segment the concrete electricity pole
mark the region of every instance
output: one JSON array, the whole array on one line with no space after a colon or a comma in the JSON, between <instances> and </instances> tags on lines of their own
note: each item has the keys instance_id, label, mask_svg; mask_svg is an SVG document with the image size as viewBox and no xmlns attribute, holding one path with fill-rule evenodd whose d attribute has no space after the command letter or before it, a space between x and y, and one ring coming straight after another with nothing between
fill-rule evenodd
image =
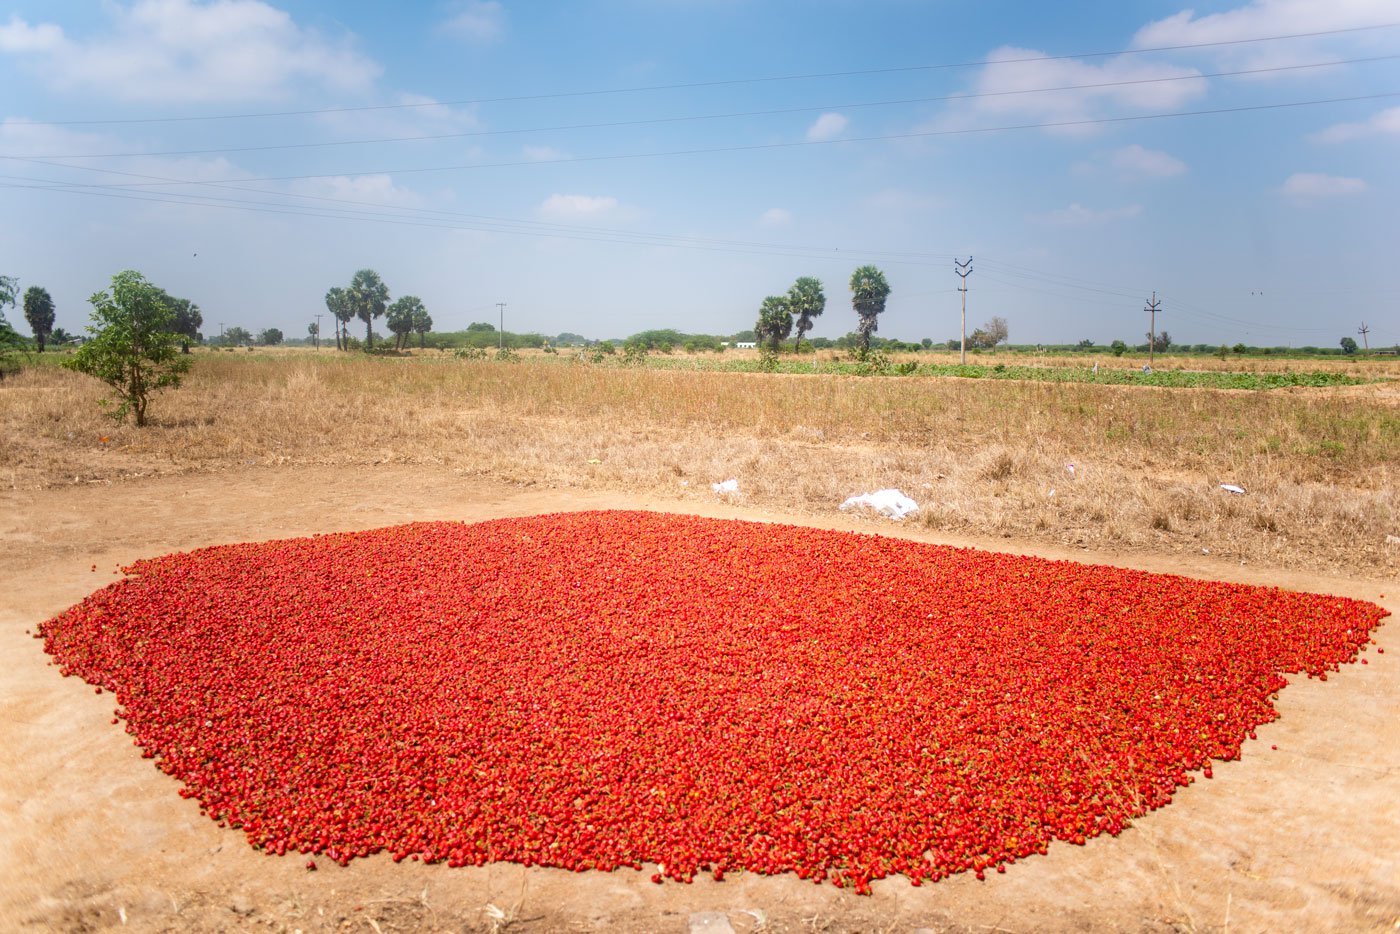
<instances>
[{"instance_id":1,"label":"concrete electricity pole","mask_svg":"<svg viewBox=\"0 0 1400 934\"><path fill-rule=\"evenodd\" d=\"M1155 358L1155 314L1159 310L1161 302L1157 299L1155 289L1152 296L1145 309L1151 313L1149 340L1149 366L1150 368Z\"/></svg>"},{"instance_id":2,"label":"concrete electricity pole","mask_svg":"<svg viewBox=\"0 0 1400 934\"><path fill-rule=\"evenodd\" d=\"M973 258L971 254L965 263L954 258L955 266L955 272L962 281L958 290L962 293L961 333L960 350L960 363L966 365L966 307L967 279L973 271L972 266Z\"/></svg>"},{"instance_id":3,"label":"concrete electricity pole","mask_svg":"<svg viewBox=\"0 0 1400 934\"><path fill-rule=\"evenodd\" d=\"M506 306L506 302L498 302L497 305L500 315L499 343L498 341L499 349L503 350L504 330L503 320L504 310Z\"/></svg>"},{"instance_id":4,"label":"concrete electricity pole","mask_svg":"<svg viewBox=\"0 0 1400 934\"><path fill-rule=\"evenodd\" d=\"M1363 321L1357 332L1363 337L1363 345L1365 350L1369 350L1368 336L1369 328L1367 324Z\"/></svg>"},{"instance_id":5,"label":"concrete electricity pole","mask_svg":"<svg viewBox=\"0 0 1400 934\"><path fill-rule=\"evenodd\" d=\"M317 328L314 342L316 350L319 350L319 337L321 330L321 320L324 314L315 314L316 322L316 326Z\"/></svg>"}]
</instances>

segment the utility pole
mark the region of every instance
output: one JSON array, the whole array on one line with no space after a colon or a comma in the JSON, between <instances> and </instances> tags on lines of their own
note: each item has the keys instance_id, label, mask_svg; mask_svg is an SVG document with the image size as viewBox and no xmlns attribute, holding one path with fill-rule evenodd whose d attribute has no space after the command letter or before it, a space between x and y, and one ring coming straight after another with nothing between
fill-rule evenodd
<instances>
[{"instance_id":1,"label":"utility pole","mask_svg":"<svg viewBox=\"0 0 1400 934\"><path fill-rule=\"evenodd\" d=\"M1363 321L1358 331L1358 332L1363 338L1364 349L1368 351L1369 349L1368 337L1369 329L1368 325Z\"/></svg>"},{"instance_id":2,"label":"utility pole","mask_svg":"<svg viewBox=\"0 0 1400 934\"><path fill-rule=\"evenodd\" d=\"M314 315L316 322L315 349L319 352L319 336L321 332L321 327L320 322L325 313Z\"/></svg>"},{"instance_id":3,"label":"utility pole","mask_svg":"<svg viewBox=\"0 0 1400 934\"><path fill-rule=\"evenodd\" d=\"M958 291L962 292L961 332L960 353L960 363L966 365L966 309L967 279L973 271L972 266L973 258L971 254L965 263L954 257L955 272L962 280Z\"/></svg>"},{"instance_id":4,"label":"utility pole","mask_svg":"<svg viewBox=\"0 0 1400 934\"><path fill-rule=\"evenodd\" d=\"M504 310L506 306L506 302L498 302L497 305L500 315L499 343L498 341L499 349L503 350L504 330L503 320Z\"/></svg>"},{"instance_id":5,"label":"utility pole","mask_svg":"<svg viewBox=\"0 0 1400 934\"><path fill-rule=\"evenodd\" d=\"M223 345L224 341L224 328L225 326L223 322L219 322L220 332L220 344Z\"/></svg>"},{"instance_id":6,"label":"utility pole","mask_svg":"<svg viewBox=\"0 0 1400 934\"><path fill-rule=\"evenodd\" d=\"M1155 315L1159 309L1161 302L1157 299L1155 289L1152 296L1145 309L1151 313L1149 340L1149 368L1155 359Z\"/></svg>"}]
</instances>

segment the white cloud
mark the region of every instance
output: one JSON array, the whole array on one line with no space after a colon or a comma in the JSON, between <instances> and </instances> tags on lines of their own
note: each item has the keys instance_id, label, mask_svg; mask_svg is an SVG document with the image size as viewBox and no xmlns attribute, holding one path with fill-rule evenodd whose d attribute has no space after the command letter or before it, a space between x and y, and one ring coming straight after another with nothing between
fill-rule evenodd
<instances>
[{"instance_id":1,"label":"white cloud","mask_svg":"<svg viewBox=\"0 0 1400 934\"><path fill-rule=\"evenodd\" d=\"M52 51L64 45L65 39L61 28L52 24L43 24L32 26L13 14L9 23L0 27L0 52L12 52L16 53Z\"/></svg>"},{"instance_id":2,"label":"white cloud","mask_svg":"<svg viewBox=\"0 0 1400 934\"><path fill-rule=\"evenodd\" d=\"M1284 183L1281 190L1286 194L1301 198L1315 198L1348 195L1364 192L1367 188L1365 181L1358 178L1335 176L1319 173L1293 173Z\"/></svg>"},{"instance_id":3,"label":"white cloud","mask_svg":"<svg viewBox=\"0 0 1400 934\"><path fill-rule=\"evenodd\" d=\"M785 226L791 223L792 217L791 212L783 208L774 207L767 210L760 217L758 222L760 226L767 227L778 227Z\"/></svg>"},{"instance_id":4,"label":"white cloud","mask_svg":"<svg viewBox=\"0 0 1400 934\"><path fill-rule=\"evenodd\" d=\"M296 183L293 189L296 193L359 202L364 202L401 207L417 207L423 205L423 200L416 192L396 185L390 175L382 173L356 176L341 176L304 180Z\"/></svg>"},{"instance_id":5,"label":"white cloud","mask_svg":"<svg viewBox=\"0 0 1400 934\"><path fill-rule=\"evenodd\" d=\"M1138 144L1133 144L1113 151L1109 156L1109 164L1122 175L1131 178L1166 178L1184 174L1187 170L1186 164L1181 160L1164 152L1148 149Z\"/></svg>"},{"instance_id":6,"label":"white cloud","mask_svg":"<svg viewBox=\"0 0 1400 934\"><path fill-rule=\"evenodd\" d=\"M549 162L567 159L569 154L553 147L545 145L538 146L534 145L524 145L522 149L522 155L527 161L536 162Z\"/></svg>"},{"instance_id":7,"label":"white cloud","mask_svg":"<svg viewBox=\"0 0 1400 934\"><path fill-rule=\"evenodd\" d=\"M837 138L844 132L849 123L848 119L839 113L829 112L820 115L807 131L806 138L810 141L825 141Z\"/></svg>"},{"instance_id":8,"label":"white cloud","mask_svg":"<svg viewBox=\"0 0 1400 934\"><path fill-rule=\"evenodd\" d=\"M610 213L618 209L619 203L615 197L608 196L569 195L556 193L549 196L540 206L538 211L541 215L558 218L599 217Z\"/></svg>"},{"instance_id":9,"label":"white cloud","mask_svg":"<svg viewBox=\"0 0 1400 934\"><path fill-rule=\"evenodd\" d=\"M1196 69L1146 61L1134 56L1119 56L1096 65L1073 59L1047 60L1043 51L1006 46L994 49L975 80L972 92L980 95L955 108L954 126L975 125L975 116L992 116L1004 119L1025 119L1049 123L1089 120L1127 110L1134 112L1174 109L1206 93L1206 81ZM1057 91L1038 91L1044 88L1071 88ZM1070 133L1083 128L1060 128Z\"/></svg>"},{"instance_id":10,"label":"white cloud","mask_svg":"<svg viewBox=\"0 0 1400 934\"><path fill-rule=\"evenodd\" d=\"M1342 123L1331 126L1310 137L1313 141L1325 143L1338 143L1384 135L1400 135L1400 106L1381 111L1365 121L1352 123Z\"/></svg>"},{"instance_id":11,"label":"white cloud","mask_svg":"<svg viewBox=\"0 0 1400 934\"><path fill-rule=\"evenodd\" d=\"M1231 42L1238 40L1355 28L1394 22L1396 9L1394 0L1251 0L1239 7L1205 15L1197 15L1195 10L1187 9L1142 27L1133 38L1133 46L1141 48ZM1202 50L1203 54L1250 67L1272 67L1315 62L1326 57L1325 50L1338 44L1366 41L1363 35L1321 37L1280 43L1251 43L1219 46ZM1312 71L1294 73L1306 77Z\"/></svg>"},{"instance_id":12,"label":"white cloud","mask_svg":"<svg viewBox=\"0 0 1400 934\"><path fill-rule=\"evenodd\" d=\"M862 207L884 214L915 214L931 211L942 206L943 202L936 196L901 188L885 188L864 197L859 201Z\"/></svg>"},{"instance_id":13,"label":"white cloud","mask_svg":"<svg viewBox=\"0 0 1400 934\"><path fill-rule=\"evenodd\" d=\"M38 78L63 91L98 93L106 97L132 101L195 102L271 99L284 96L297 85L309 82L332 88L358 90L370 85L382 69L343 42L330 42L315 31L299 27L288 14L258 0L225 0L203 4L188 0L140 0L130 6L105 5L112 22L108 33L80 40L67 36L54 24L32 26L16 17L0 30L0 50L27 56Z\"/></svg>"},{"instance_id":14,"label":"white cloud","mask_svg":"<svg viewBox=\"0 0 1400 934\"><path fill-rule=\"evenodd\" d=\"M1078 203L1071 203L1068 207L1056 210L1043 215L1032 216L1032 220L1055 226L1075 227L1097 225L1136 217L1142 213L1142 206L1134 204L1116 208L1097 210L1086 208Z\"/></svg>"},{"instance_id":15,"label":"white cloud","mask_svg":"<svg viewBox=\"0 0 1400 934\"><path fill-rule=\"evenodd\" d=\"M458 11L440 24L440 31L462 38L474 43L483 44L498 41L505 33L505 13L501 3L496 0L470 0L458 7Z\"/></svg>"}]
</instances>

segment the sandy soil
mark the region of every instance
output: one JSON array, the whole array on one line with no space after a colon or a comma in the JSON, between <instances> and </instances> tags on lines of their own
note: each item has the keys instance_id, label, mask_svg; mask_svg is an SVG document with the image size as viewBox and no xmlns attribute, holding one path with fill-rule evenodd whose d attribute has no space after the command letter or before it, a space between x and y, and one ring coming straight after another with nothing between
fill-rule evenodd
<instances>
[{"instance_id":1,"label":"sandy soil","mask_svg":"<svg viewBox=\"0 0 1400 934\"><path fill-rule=\"evenodd\" d=\"M1400 628L1393 620L1377 634L1385 651L1322 682L1303 679L1281 693L1281 720L1261 728L1239 762L1224 764L1118 838L1101 838L1081 847L1062 845L978 883L969 874L917 889L900 878L877 883L870 898L785 877L732 876L724 882L652 885L644 872L584 873L503 865L463 870L371 859L307 872L304 858L264 856L250 849L236 831L220 829L176 793L176 783L142 759L121 728L110 724L112 699L56 672L28 630L112 579L114 568L137 558L206 545L437 519L471 520L581 508L650 508L813 524L811 520L746 510L742 505L638 501L617 495L514 489L420 469L387 468L353 473L275 469L103 485L59 493L0 494L0 808L0 930L194 931L236 929L289 931L500 930L902 930L967 931L1150 930L1400 930ZM1036 548L1041 555L1357 596L1400 610L1396 585L1277 572L1199 556L1184 560ZM849 518L822 525L1029 553L1008 540L976 541L935 536L887 522Z\"/></svg>"}]
</instances>

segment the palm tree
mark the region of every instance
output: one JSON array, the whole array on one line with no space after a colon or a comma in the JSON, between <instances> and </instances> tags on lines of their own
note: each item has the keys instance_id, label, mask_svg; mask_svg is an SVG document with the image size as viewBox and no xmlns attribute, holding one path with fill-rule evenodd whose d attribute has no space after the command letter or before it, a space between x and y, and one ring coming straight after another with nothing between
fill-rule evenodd
<instances>
[{"instance_id":1,"label":"palm tree","mask_svg":"<svg viewBox=\"0 0 1400 934\"><path fill-rule=\"evenodd\" d=\"M425 346L426 334L432 330L433 322L425 307L420 301L413 313L413 330L420 336L420 349Z\"/></svg>"},{"instance_id":2,"label":"palm tree","mask_svg":"<svg viewBox=\"0 0 1400 934\"><path fill-rule=\"evenodd\" d=\"M884 310L890 287L883 273L871 264L857 268L852 274L849 285L852 293L853 307L860 319L857 330L862 339L861 356L868 354L871 334L877 330L877 318Z\"/></svg>"},{"instance_id":3,"label":"palm tree","mask_svg":"<svg viewBox=\"0 0 1400 934\"><path fill-rule=\"evenodd\" d=\"M366 350L372 349L372 320L384 315L389 297L389 290L377 273L370 269L361 269L354 274L349 291L350 301L355 313L366 325Z\"/></svg>"},{"instance_id":4,"label":"palm tree","mask_svg":"<svg viewBox=\"0 0 1400 934\"><path fill-rule=\"evenodd\" d=\"M777 352L780 343L791 333L792 319L786 298L778 296L768 296L763 301L754 331L759 342L768 341L772 351Z\"/></svg>"},{"instance_id":5,"label":"palm tree","mask_svg":"<svg viewBox=\"0 0 1400 934\"><path fill-rule=\"evenodd\" d=\"M331 287L325 295L325 302L326 306L336 322L335 329L337 350L347 349L347 345L344 339L345 327L354 315L354 311L347 290L340 287Z\"/></svg>"},{"instance_id":6,"label":"palm tree","mask_svg":"<svg viewBox=\"0 0 1400 934\"><path fill-rule=\"evenodd\" d=\"M787 294L787 304L790 311L795 317L795 328L797 333L793 352L800 350L800 345L803 335L813 327L812 319L819 316L823 313L826 301L821 282L815 278L803 276L797 279Z\"/></svg>"}]
</instances>

